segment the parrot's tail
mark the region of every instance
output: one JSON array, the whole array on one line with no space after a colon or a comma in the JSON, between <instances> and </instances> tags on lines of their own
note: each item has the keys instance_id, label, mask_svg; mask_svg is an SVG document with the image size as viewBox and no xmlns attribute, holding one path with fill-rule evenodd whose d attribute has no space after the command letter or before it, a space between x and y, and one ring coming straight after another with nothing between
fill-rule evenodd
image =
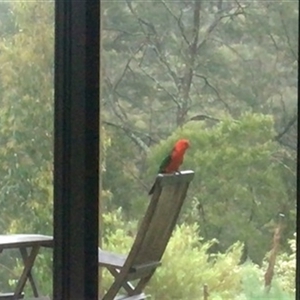
<instances>
[{"instance_id":1,"label":"parrot's tail","mask_svg":"<svg viewBox=\"0 0 300 300\"><path fill-rule=\"evenodd\" d=\"M148 195L152 195L154 191L156 183L156 181L155 181L150 190L148 194Z\"/></svg>"}]
</instances>

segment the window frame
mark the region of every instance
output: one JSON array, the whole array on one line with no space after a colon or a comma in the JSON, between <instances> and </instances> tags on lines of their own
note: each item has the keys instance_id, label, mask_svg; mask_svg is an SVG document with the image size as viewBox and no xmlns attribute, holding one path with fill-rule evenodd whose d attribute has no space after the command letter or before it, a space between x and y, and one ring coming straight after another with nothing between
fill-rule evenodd
<instances>
[{"instance_id":1,"label":"window frame","mask_svg":"<svg viewBox=\"0 0 300 300\"><path fill-rule=\"evenodd\" d=\"M53 299L98 299L98 251L99 217L98 201L99 193L99 122L100 46L100 1L87 0L83 1L65 1L55 0L55 102L54 133L54 217L53 286Z\"/></svg>"}]
</instances>

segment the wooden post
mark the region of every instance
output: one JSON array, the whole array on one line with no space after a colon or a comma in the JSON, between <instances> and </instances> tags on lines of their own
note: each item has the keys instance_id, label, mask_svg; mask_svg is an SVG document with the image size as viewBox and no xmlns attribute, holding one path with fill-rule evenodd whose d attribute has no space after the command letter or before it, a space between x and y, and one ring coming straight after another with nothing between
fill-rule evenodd
<instances>
[{"instance_id":1,"label":"wooden post","mask_svg":"<svg viewBox=\"0 0 300 300\"><path fill-rule=\"evenodd\" d=\"M280 213L279 218L279 222L276 228L275 229L273 237L273 244L268 261L268 266L266 272L264 276L265 282L265 286L266 292L269 292L274 273L274 269L276 261L276 259L280 244L280 240L283 227L283 222L282 222L284 215Z\"/></svg>"},{"instance_id":2,"label":"wooden post","mask_svg":"<svg viewBox=\"0 0 300 300\"><path fill-rule=\"evenodd\" d=\"M206 283L203 287L203 294L204 298L202 299L207 300L208 300L209 295L208 288L207 284Z\"/></svg>"}]
</instances>

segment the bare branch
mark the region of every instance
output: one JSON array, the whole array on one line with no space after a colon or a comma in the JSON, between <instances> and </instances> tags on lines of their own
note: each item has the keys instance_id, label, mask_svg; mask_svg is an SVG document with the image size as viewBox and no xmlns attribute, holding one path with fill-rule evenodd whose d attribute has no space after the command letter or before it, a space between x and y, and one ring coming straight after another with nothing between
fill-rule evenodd
<instances>
[{"instance_id":1,"label":"bare branch","mask_svg":"<svg viewBox=\"0 0 300 300\"><path fill-rule=\"evenodd\" d=\"M172 69L170 65L159 49L160 49L160 47L157 41L153 41L151 40L152 45L152 49L154 50L158 57L160 61L167 69L177 88L178 88L178 79L176 74ZM132 6L130 1L126 0L127 5L129 9L133 15L138 21L140 25L143 24L150 28L152 32L152 34L156 36L157 32L154 25L151 23L140 18L134 10ZM141 26L143 31L146 35L150 34L144 30L142 26ZM150 42L150 38L148 35L148 39Z\"/></svg>"},{"instance_id":2,"label":"bare branch","mask_svg":"<svg viewBox=\"0 0 300 300\"><path fill-rule=\"evenodd\" d=\"M195 1L195 5L193 19L193 41L191 45L190 46L191 52L195 55L197 50L197 46L199 37L200 21L200 15L201 5L201 1Z\"/></svg>"},{"instance_id":3,"label":"bare branch","mask_svg":"<svg viewBox=\"0 0 300 300\"><path fill-rule=\"evenodd\" d=\"M194 117L190 118L189 122L190 121L199 121L210 120L218 122L220 122L220 119L215 118L210 116L201 114L202 115L195 115Z\"/></svg>"},{"instance_id":4,"label":"bare branch","mask_svg":"<svg viewBox=\"0 0 300 300\"><path fill-rule=\"evenodd\" d=\"M279 51L279 48L272 34L270 32L269 35L276 50Z\"/></svg>"},{"instance_id":5,"label":"bare branch","mask_svg":"<svg viewBox=\"0 0 300 300\"><path fill-rule=\"evenodd\" d=\"M129 171L130 175L132 176L135 181L139 182L139 183L145 190L146 191L148 192L149 190L149 186L142 181L140 177L141 176L137 176L131 171ZM123 163L124 165L124 162Z\"/></svg>"},{"instance_id":6,"label":"bare branch","mask_svg":"<svg viewBox=\"0 0 300 300\"><path fill-rule=\"evenodd\" d=\"M166 59L161 52L160 53L158 49L155 45L154 50L158 57L162 65L163 64L167 69L169 74L173 80L175 84L175 85L179 90L179 82L178 78L176 74L172 69L170 65Z\"/></svg>"},{"instance_id":7,"label":"bare branch","mask_svg":"<svg viewBox=\"0 0 300 300\"><path fill-rule=\"evenodd\" d=\"M132 53L131 57L129 57L121 74L114 84L113 84L108 76L104 76L104 81L107 85L111 91L110 95L109 96L110 101L109 102L111 108L114 114L119 118L121 122L127 124L128 120L127 114L123 108L120 104L116 95L120 96L120 95L117 90L118 87L125 75L127 71L127 70L131 70L130 68L130 64L131 62L134 58L137 53L141 50L144 45L143 42L136 50L136 51Z\"/></svg>"},{"instance_id":8,"label":"bare branch","mask_svg":"<svg viewBox=\"0 0 300 300\"><path fill-rule=\"evenodd\" d=\"M136 176L130 169L126 169L126 173L127 171L131 177L142 186L142 188L146 190L147 191L149 190L149 186L142 181L140 177L141 176ZM116 157L117 161L120 162L123 167L126 167L126 162L125 164L124 160L117 156Z\"/></svg>"},{"instance_id":9,"label":"bare branch","mask_svg":"<svg viewBox=\"0 0 300 300\"><path fill-rule=\"evenodd\" d=\"M273 155L272 158L273 161L275 161L281 165L293 176L295 175L296 169L296 168L293 169L286 164L284 163L282 159L278 158L277 157Z\"/></svg>"},{"instance_id":10,"label":"bare branch","mask_svg":"<svg viewBox=\"0 0 300 300\"><path fill-rule=\"evenodd\" d=\"M190 95L190 91L193 78L193 74L195 62L195 60L197 53L197 47L199 36L200 23L200 19L201 1L194 0L193 26L192 29L193 39L192 43L188 46L188 62L185 68L184 75L182 79L181 98L182 99L180 108L177 112L177 125L181 126L184 122L185 117L189 109L189 102L191 102Z\"/></svg>"},{"instance_id":11,"label":"bare branch","mask_svg":"<svg viewBox=\"0 0 300 300\"><path fill-rule=\"evenodd\" d=\"M147 49L147 48L146 46L143 52L142 57L140 60L138 65L139 65L140 68L143 63L144 59L146 55Z\"/></svg>"},{"instance_id":12,"label":"bare branch","mask_svg":"<svg viewBox=\"0 0 300 300\"><path fill-rule=\"evenodd\" d=\"M284 17L282 15L282 11L279 12L280 16L281 22L283 26L284 31L286 36L287 41L290 51L295 59L297 61L298 61L298 57L293 48L291 45L290 39L286 26L284 19Z\"/></svg>"},{"instance_id":13,"label":"bare branch","mask_svg":"<svg viewBox=\"0 0 300 300\"><path fill-rule=\"evenodd\" d=\"M134 58L137 53L143 48L144 44L143 42L136 50L137 51L134 51L127 61L123 70L123 71L120 76L117 80L112 89L114 91L115 91L120 83L124 77L126 73L127 69L128 69L131 62Z\"/></svg>"},{"instance_id":14,"label":"bare branch","mask_svg":"<svg viewBox=\"0 0 300 300\"><path fill-rule=\"evenodd\" d=\"M235 54L242 60L245 62L247 62L247 60L235 49L228 43L227 43L223 40L218 39L214 38L211 39L211 40L216 42L224 46L225 46Z\"/></svg>"},{"instance_id":15,"label":"bare branch","mask_svg":"<svg viewBox=\"0 0 300 300\"><path fill-rule=\"evenodd\" d=\"M237 10L242 11L240 12L244 12L244 9L250 6L250 3L241 5L238 0L233 1L236 3L238 7Z\"/></svg>"},{"instance_id":16,"label":"bare branch","mask_svg":"<svg viewBox=\"0 0 300 300\"><path fill-rule=\"evenodd\" d=\"M180 15L178 18L175 14L166 3L164 0L161 0L161 2L165 7L167 10L173 17L176 21L180 30L182 36L187 45L190 46L190 43L185 34L185 31L184 26L181 20L182 16L182 10Z\"/></svg>"},{"instance_id":17,"label":"bare branch","mask_svg":"<svg viewBox=\"0 0 300 300\"><path fill-rule=\"evenodd\" d=\"M126 114L120 106L118 101L116 98L115 93L110 93L109 97L110 99L110 101L108 101L113 112L122 122L125 122L124 119L127 121L127 116ZM108 88L112 90L113 89L113 85L111 82L109 77L107 76L105 77L104 78L104 82L107 84ZM117 111L116 106L119 108L120 112L120 113Z\"/></svg>"},{"instance_id":18,"label":"bare branch","mask_svg":"<svg viewBox=\"0 0 300 300\"><path fill-rule=\"evenodd\" d=\"M269 33L270 38L276 50L276 59L274 63L274 67L276 70L276 66L278 62L279 56L278 58L279 54L278 56L280 50L278 45L277 44L273 35L271 34L273 33Z\"/></svg>"},{"instance_id":19,"label":"bare branch","mask_svg":"<svg viewBox=\"0 0 300 300\"><path fill-rule=\"evenodd\" d=\"M223 5L223 0L219 0L217 4L218 11L219 13L222 9Z\"/></svg>"},{"instance_id":20,"label":"bare branch","mask_svg":"<svg viewBox=\"0 0 300 300\"><path fill-rule=\"evenodd\" d=\"M218 98L218 100L222 102L225 107L228 111L230 113L231 113L231 109L229 105L223 100L219 92L215 87L211 85L207 78L203 75L198 74L194 74L195 77L198 77L204 80L206 85L207 85L214 91Z\"/></svg>"},{"instance_id":21,"label":"bare branch","mask_svg":"<svg viewBox=\"0 0 300 300\"><path fill-rule=\"evenodd\" d=\"M160 88L175 102L178 107L179 105L179 103L175 95L174 95L170 92L162 85L161 85L157 79L156 79L142 68L140 66L141 71L148 77Z\"/></svg>"},{"instance_id":22,"label":"bare branch","mask_svg":"<svg viewBox=\"0 0 300 300\"><path fill-rule=\"evenodd\" d=\"M197 48L198 50L205 44L208 39L210 35L214 30L222 19L227 18L232 18L239 15L244 14L244 10L239 7L238 7L236 11L234 13L230 14L222 15L217 17L210 25L207 29L202 40L199 44Z\"/></svg>"},{"instance_id":23,"label":"bare branch","mask_svg":"<svg viewBox=\"0 0 300 300\"><path fill-rule=\"evenodd\" d=\"M120 125L107 121L106 122L104 119L103 124L117 128L122 130L137 146L143 151L147 153L149 151L149 147L143 142L141 138L138 137L128 126Z\"/></svg>"},{"instance_id":24,"label":"bare branch","mask_svg":"<svg viewBox=\"0 0 300 300\"><path fill-rule=\"evenodd\" d=\"M294 151L297 151L297 144L293 145L285 141L279 140L278 139L278 143Z\"/></svg>"},{"instance_id":25,"label":"bare branch","mask_svg":"<svg viewBox=\"0 0 300 300\"><path fill-rule=\"evenodd\" d=\"M119 32L123 34L132 35L137 35L136 33L132 33L127 31L123 29L110 27L105 27L101 30L106 31L112 31Z\"/></svg>"},{"instance_id":26,"label":"bare branch","mask_svg":"<svg viewBox=\"0 0 300 300\"><path fill-rule=\"evenodd\" d=\"M141 25L143 24L147 26L147 28L149 28L152 32L152 34L157 35L157 32L154 25L151 23L142 19L143 18L140 18L134 10L131 4L131 1L126 0L127 5L130 11L138 21L144 33L145 33L144 29Z\"/></svg>"},{"instance_id":27,"label":"bare branch","mask_svg":"<svg viewBox=\"0 0 300 300\"><path fill-rule=\"evenodd\" d=\"M286 125L282 132L280 133L276 136L274 138L275 141L279 141L289 130L295 123L297 120L298 116L296 113Z\"/></svg>"},{"instance_id":28,"label":"bare branch","mask_svg":"<svg viewBox=\"0 0 300 300\"><path fill-rule=\"evenodd\" d=\"M283 120L285 120L286 115L287 117L287 112L286 105L283 99L283 95L281 91L280 92L279 87L277 92L279 93L280 97L280 101L282 109L284 113L283 114Z\"/></svg>"}]
</instances>

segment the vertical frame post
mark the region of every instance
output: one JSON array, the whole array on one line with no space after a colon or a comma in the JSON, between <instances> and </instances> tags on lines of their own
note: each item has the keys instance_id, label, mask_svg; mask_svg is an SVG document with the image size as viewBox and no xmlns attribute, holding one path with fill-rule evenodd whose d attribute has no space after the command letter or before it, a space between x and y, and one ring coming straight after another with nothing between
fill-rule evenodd
<instances>
[{"instance_id":1,"label":"vertical frame post","mask_svg":"<svg viewBox=\"0 0 300 300\"><path fill-rule=\"evenodd\" d=\"M56 0L55 5L55 126L54 158L54 264L53 299L87 299L92 300L98 298L98 235L99 229L98 214L99 178L99 97L100 7L100 1L89 0L81 1L66 1Z\"/></svg>"}]
</instances>

